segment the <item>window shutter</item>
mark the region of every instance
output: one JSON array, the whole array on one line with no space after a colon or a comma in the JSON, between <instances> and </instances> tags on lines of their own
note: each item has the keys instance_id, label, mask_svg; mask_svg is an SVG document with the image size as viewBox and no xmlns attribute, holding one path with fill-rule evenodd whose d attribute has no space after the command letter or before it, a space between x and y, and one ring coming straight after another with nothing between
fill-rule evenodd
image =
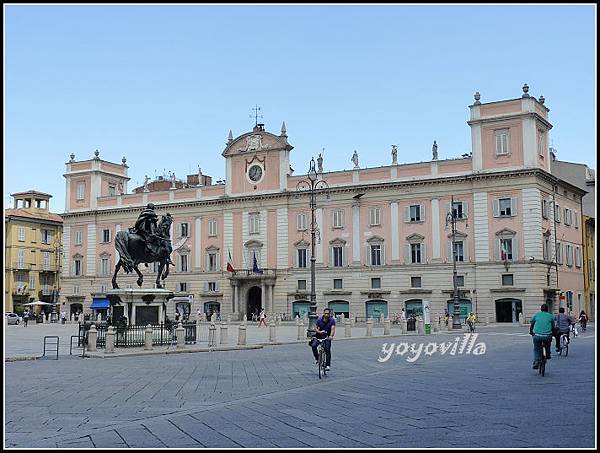
<instances>
[{"instance_id":1,"label":"window shutter","mask_svg":"<svg viewBox=\"0 0 600 453\"><path fill-rule=\"evenodd\" d=\"M204 292L208 292L208 282L205 281L204 284Z\"/></svg>"},{"instance_id":2,"label":"window shutter","mask_svg":"<svg viewBox=\"0 0 600 453\"><path fill-rule=\"evenodd\" d=\"M411 244L406 244L405 249L405 264L410 264L411 262Z\"/></svg>"},{"instance_id":3,"label":"window shutter","mask_svg":"<svg viewBox=\"0 0 600 453\"><path fill-rule=\"evenodd\" d=\"M452 213L452 204L450 201L447 205L447 213Z\"/></svg>"},{"instance_id":4,"label":"window shutter","mask_svg":"<svg viewBox=\"0 0 600 453\"><path fill-rule=\"evenodd\" d=\"M425 205L420 205L420 209L421 213L420 212L421 217L421 221L423 221L425 220L426 212Z\"/></svg>"},{"instance_id":5,"label":"window shutter","mask_svg":"<svg viewBox=\"0 0 600 453\"><path fill-rule=\"evenodd\" d=\"M517 214L517 205L518 199L516 198L511 197L511 217L516 216Z\"/></svg>"},{"instance_id":6,"label":"window shutter","mask_svg":"<svg viewBox=\"0 0 600 453\"><path fill-rule=\"evenodd\" d=\"M368 265L372 265L371 253L371 249L370 245L368 245L365 247L366 259L366 264Z\"/></svg>"},{"instance_id":7,"label":"window shutter","mask_svg":"<svg viewBox=\"0 0 600 453\"><path fill-rule=\"evenodd\" d=\"M467 239L464 239L463 242L463 251L464 261L467 262L469 261L468 247L468 243Z\"/></svg>"},{"instance_id":8,"label":"window shutter","mask_svg":"<svg viewBox=\"0 0 600 453\"><path fill-rule=\"evenodd\" d=\"M499 217L500 214L498 213L500 212L499 207L499 199L494 199L493 204L494 213L494 217Z\"/></svg>"},{"instance_id":9,"label":"window shutter","mask_svg":"<svg viewBox=\"0 0 600 453\"><path fill-rule=\"evenodd\" d=\"M500 254L501 243L501 239L497 239L496 241L495 252L495 260L498 261L501 259Z\"/></svg>"},{"instance_id":10,"label":"window shutter","mask_svg":"<svg viewBox=\"0 0 600 453\"><path fill-rule=\"evenodd\" d=\"M579 213L576 211L574 211L574 220L575 228L579 228Z\"/></svg>"},{"instance_id":11,"label":"window shutter","mask_svg":"<svg viewBox=\"0 0 600 453\"><path fill-rule=\"evenodd\" d=\"M410 222L410 206L406 206L405 209L405 222Z\"/></svg>"},{"instance_id":12,"label":"window shutter","mask_svg":"<svg viewBox=\"0 0 600 453\"><path fill-rule=\"evenodd\" d=\"M221 255L220 251L216 253L216 270L219 271L220 271L220 267Z\"/></svg>"},{"instance_id":13,"label":"window shutter","mask_svg":"<svg viewBox=\"0 0 600 453\"><path fill-rule=\"evenodd\" d=\"M427 261L427 250L426 245L427 244L423 243L421 245L421 261L422 263L426 263Z\"/></svg>"},{"instance_id":14,"label":"window shutter","mask_svg":"<svg viewBox=\"0 0 600 453\"><path fill-rule=\"evenodd\" d=\"M463 202L463 215L466 219L468 216L468 204L467 202Z\"/></svg>"},{"instance_id":15,"label":"window shutter","mask_svg":"<svg viewBox=\"0 0 600 453\"><path fill-rule=\"evenodd\" d=\"M383 244L381 244L381 265L385 265L385 245Z\"/></svg>"},{"instance_id":16,"label":"window shutter","mask_svg":"<svg viewBox=\"0 0 600 453\"><path fill-rule=\"evenodd\" d=\"M208 251L205 255L205 272L209 271L209 254Z\"/></svg>"},{"instance_id":17,"label":"window shutter","mask_svg":"<svg viewBox=\"0 0 600 453\"><path fill-rule=\"evenodd\" d=\"M516 238L512 238L512 249L513 247L512 259L515 261L519 260L519 255L520 257L519 250L518 239Z\"/></svg>"}]
</instances>

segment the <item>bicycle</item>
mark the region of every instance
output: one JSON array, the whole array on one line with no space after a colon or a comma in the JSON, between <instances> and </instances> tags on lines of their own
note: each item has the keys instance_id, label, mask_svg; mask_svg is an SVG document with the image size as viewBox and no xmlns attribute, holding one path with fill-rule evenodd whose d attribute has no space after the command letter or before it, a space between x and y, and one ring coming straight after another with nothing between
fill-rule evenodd
<instances>
[{"instance_id":1,"label":"bicycle","mask_svg":"<svg viewBox=\"0 0 600 453\"><path fill-rule=\"evenodd\" d=\"M326 339L319 339L315 338L316 341L318 341L317 351L318 353L317 365L318 367L319 379L326 375L327 371L326 370L326 352L323 343Z\"/></svg>"},{"instance_id":2,"label":"bicycle","mask_svg":"<svg viewBox=\"0 0 600 453\"><path fill-rule=\"evenodd\" d=\"M545 368L547 360L546 353L546 348L549 340L548 339L544 339L541 344L542 349L541 356L541 360L539 364L538 371L538 373L542 376L546 375L545 374Z\"/></svg>"},{"instance_id":3,"label":"bicycle","mask_svg":"<svg viewBox=\"0 0 600 453\"><path fill-rule=\"evenodd\" d=\"M565 357L567 357L568 353L569 344L568 337L566 333L561 333L560 337L559 346L559 355L562 355L563 350L565 353Z\"/></svg>"},{"instance_id":4,"label":"bicycle","mask_svg":"<svg viewBox=\"0 0 600 453\"><path fill-rule=\"evenodd\" d=\"M469 327L470 331L470 333L474 333L475 331L475 322L473 321L468 321L467 323Z\"/></svg>"},{"instance_id":5,"label":"bicycle","mask_svg":"<svg viewBox=\"0 0 600 453\"><path fill-rule=\"evenodd\" d=\"M576 326L576 324L572 324L570 327L571 331L571 334L574 336L572 337L576 337L578 336L578 332Z\"/></svg>"}]
</instances>

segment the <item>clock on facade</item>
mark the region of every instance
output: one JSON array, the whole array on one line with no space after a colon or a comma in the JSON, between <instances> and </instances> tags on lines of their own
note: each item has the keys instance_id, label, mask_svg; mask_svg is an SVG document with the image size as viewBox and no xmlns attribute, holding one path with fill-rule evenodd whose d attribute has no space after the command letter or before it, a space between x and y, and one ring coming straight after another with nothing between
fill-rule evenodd
<instances>
[{"instance_id":1,"label":"clock on facade","mask_svg":"<svg viewBox=\"0 0 600 453\"><path fill-rule=\"evenodd\" d=\"M249 179L253 182L257 182L262 178L263 172L262 167L259 165L252 165L248 170L248 175Z\"/></svg>"}]
</instances>

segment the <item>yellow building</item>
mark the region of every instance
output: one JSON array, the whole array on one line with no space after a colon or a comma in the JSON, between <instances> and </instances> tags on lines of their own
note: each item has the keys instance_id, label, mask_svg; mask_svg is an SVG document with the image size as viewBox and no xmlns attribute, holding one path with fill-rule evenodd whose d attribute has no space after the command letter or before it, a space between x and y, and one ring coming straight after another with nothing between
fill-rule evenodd
<instances>
[{"instance_id":1,"label":"yellow building","mask_svg":"<svg viewBox=\"0 0 600 453\"><path fill-rule=\"evenodd\" d=\"M584 271L584 309L590 319L594 319L595 311L595 246L594 242L595 228L595 220L593 217L583 216L583 232L584 236L583 240L584 248L584 258L585 262Z\"/></svg>"},{"instance_id":2,"label":"yellow building","mask_svg":"<svg viewBox=\"0 0 600 453\"><path fill-rule=\"evenodd\" d=\"M62 259L62 240L63 222L62 217L49 211L49 201L52 195L31 190L10 195L14 198L14 208L5 210L5 312L22 313L25 308L22 304L39 300L51 303L58 300L60 288L60 274Z\"/></svg>"}]
</instances>

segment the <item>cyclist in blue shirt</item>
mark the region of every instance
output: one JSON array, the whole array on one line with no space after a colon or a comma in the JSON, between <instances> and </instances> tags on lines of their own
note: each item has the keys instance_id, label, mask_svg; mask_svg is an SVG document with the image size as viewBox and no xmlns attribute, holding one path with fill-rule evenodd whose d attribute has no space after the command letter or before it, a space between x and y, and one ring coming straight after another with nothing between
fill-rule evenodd
<instances>
[{"instance_id":1,"label":"cyclist in blue shirt","mask_svg":"<svg viewBox=\"0 0 600 453\"><path fill-rule=\"evenodd\" d=\"M318 353L317 349L319 342L317 340L322 340L326 355L326 371L330 371L331 359L331 340L335 334L335 327L336 323L334 318L331 316L331 312L329 308L325 308L323 312L323 316L316 321L316 332L311 340L310 344L316 361L318 361Z\"/></svg>"},{"instance_id":2,"label":"cyclist in blue shirt","mask_svg":"<svg viewBox=\"0 0 600 453\"><path fill-rule=\"evenodd\" d=\"M551 346L553 322L553 315L548 312L548 304L541 304L541 311L536 313L531 319L530 329L530 333L533 337L534 353L533 369L537 369L541 360L542 350L542 342L546 340L546 358L551 359Z\"/></svg>"}]
</instances>

